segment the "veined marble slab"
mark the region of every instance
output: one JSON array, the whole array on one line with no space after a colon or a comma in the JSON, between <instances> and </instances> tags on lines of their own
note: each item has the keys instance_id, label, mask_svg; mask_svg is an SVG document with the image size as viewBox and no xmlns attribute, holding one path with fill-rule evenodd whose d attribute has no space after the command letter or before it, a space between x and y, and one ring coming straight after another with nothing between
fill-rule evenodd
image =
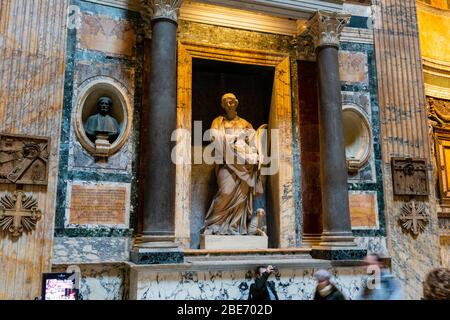
<instances>
[{"instance_id":1,"label":"veined marble slab","mask_svg":"<svg viewBox=\"0 0 450 320\"><path fill-rule=\"evenodd\" d=\"M170 272L148 272L131 270L130 279L130 299L149 300L242 300L248 299L249 288L253 281L251 270L227 271ZM311 300L314 295L316 283L313 277L314 272L318 269L310 268L304 269L280 269L280 274L269 279L274 281L277 292L281 300ZM356 299L360 293L366 277L365 267L343 267L330 269L333 275L333 281L348 299Z\"/></svg>"},{"instance_id":2,"label":"veined marble slab","mask_svg":"<svg viewBox=\"0 0 450 320\"><path fill-rule=\"evenodd\" d=\"M355 237L355 243L360 247L365 249L370 253L376 253L380 255L381 256L386 257L390 255L388 253L386 237L380 236L378 237Z\"/></svg>"},{"instance_id":3,"label":"veined marble slab","mask_svg":"<svg viewBox=\"0 0 450 320\"><path fill-rule=\"evenodd\" d=\"M86 300L122 300L127 299L128 291L128 272L125 265L121 264L99 264L95 265L88 265L80 266L81 275L80 286L80 291L81 299ZM53 272L63 272L66 270L66 266L60 265L53 266Z\"/></svg>"},{"instance_id":4,"label":"veined marble slab","mask_svg":"<svg viewBox=\"0 0 450 320\"><path fill-rule=\"evenodd\" d=\"M132 240L127 237L79 237L75 238L67 237L55 237L54 240L53 256L52 261L53 264L66 264L89 263L118 262L128 261Z\"/></svg>"}]
</instances>

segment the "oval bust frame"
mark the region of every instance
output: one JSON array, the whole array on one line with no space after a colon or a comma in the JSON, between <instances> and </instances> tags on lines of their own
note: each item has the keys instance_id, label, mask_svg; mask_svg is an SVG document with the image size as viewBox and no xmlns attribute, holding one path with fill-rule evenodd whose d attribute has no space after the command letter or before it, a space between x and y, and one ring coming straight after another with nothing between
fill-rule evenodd
<instances>
[{"instance_id":1,"label":"oval bust frame","mask_svg":"<svg viewBox=\"0 0 450 320\"><path fill-rule=\"evenodd\" d=\"M129 138L131 131L133 116L132 106L127 88L121 83L113 78L105 76L97 76L86 80L79 86L78 90L79 92L75 110L74 123L75 133L82 146L91 154L95 156L104 156L104 154L98 154L94 143L86 135L83 123L83 110L86 100L95 89L99 87L111 89L111 94L116 95L120 102L121 110L123 114L122 128L121 132L115 141L111 145L108 151L108 157L118 152L123 146Z\"/></svg>"},{"instance_id":2,"label":"oval bust frame","mask_svg":"<svg viewBox=\"0 0 450 320\"><path fill-rule=\"evenodd\" d=\"M367 133L366 146L363 151L359 159L349 159L346 154L347 167L350 172L354 172L359 170L368 163L371 154L372 146L372 135L370 122L367 116L361 107L355 104L345 103L342 108L343 118L344 122L344 112L351 112L359 118L362 129Z\"/></svg>"}]
</instances>

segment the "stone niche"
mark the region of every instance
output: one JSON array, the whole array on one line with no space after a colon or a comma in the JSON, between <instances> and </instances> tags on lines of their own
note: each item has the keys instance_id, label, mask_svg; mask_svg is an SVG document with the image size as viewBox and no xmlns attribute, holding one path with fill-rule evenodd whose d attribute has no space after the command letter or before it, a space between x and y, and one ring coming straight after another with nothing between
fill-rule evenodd
<instances>
[{"instance_id":1,"label":"stone niche","mask_svg":"<svg viewBox=\"0 0 450 320\"><path fill-rule=\"evenodd\" d=\"M202 135L209 129L213 120L223 113L220 103L220 97L227 92L233 92L239 100L238 115L251 123L255 130L262 125L268 123L274 75L274 67L250 65L203 59L193 59L192 92L192 127L202 124ZM199 243L199 233L203 225L205 216L217 191L217 185L214 164L198 163L193 161L192 168L192 199L190 221L190 244L191 248L197 248ZM267 212L267 191L264 194L254 199L254 211L261 207ZM193 139L192 155L203 153L204 149L210 142L204 140L202 145L196 145ZM268 191L266 182L263 188Z\"/></svg>"},{"instance_id":2,"label":"stone niche","mask_svg":"<svg viewBox=\"0 0 450 320\"><path fill-rule=\"evenodd\" d=\"M180 42L178 48L178 87L177 128L185 130L189 137L177 136L177 147L175 154L177 160L183 160L176 164L176 204L175 231L176 237L186 248L198 248L200 241L200 230L203 226L205 215L217 190L217 185L213 165L197 164L193 160L195 148L202 148L208 145L193 145L195 120L201 120L203 132L209 128L213 119L221 114L220 99L224 91L235 93L240 101L238 115L250 122L255 129L266 122L270 129L279 129L275 145L271 150L271 155L277 155L279 171L274 175L266 176L265 193L254 202L254 210L261 208L266 209L266 213L269 241L269 246L284 248L295 246L295 214L293 180L292 133L290 60L289 55L247 50L239 50L203 44ZM257 98L251 97L252 78L265 83L268 89ZM192 87L201 83L208 88L209 92ZM250 92L247 96L239 90ZM210 80L204 79L209 74Z\"/></svg>"},{"instance_id":3,"label":"stone niche","mask_svg":"<svg viewBox=\"0 0 450 320\"><path fill-rule=\"evenodd\" d=\"M367 164L370 158L372 145L371 128L368 118L359 106L351 104L347 104L343 106L343 111L344 133L347 167L350 174L356 173Z\"/></svg>"},{"instance_id":4,"label":"stone niche","mask_svg":"<svg viewBox=\"0 0 450 320\"><path fill-rule=\"evenodd\" d=\"M76 137L85 150L93 156L97 158L106 158L114 154L121 149L129 137L131 132L132 122L132 107L126 87L118 81L112 78L104 76L100 76L88 79L81 84L78 90L78 98L74 112L73 118ZM98 143L89 138L86 132L85 125L89 118L97 113L97 102L102 97L106 97L112 100L112 106L109 114L117 121L120 129L118 135L111 141L104 141L104 143Z\"/></svg>"}]
</instances>

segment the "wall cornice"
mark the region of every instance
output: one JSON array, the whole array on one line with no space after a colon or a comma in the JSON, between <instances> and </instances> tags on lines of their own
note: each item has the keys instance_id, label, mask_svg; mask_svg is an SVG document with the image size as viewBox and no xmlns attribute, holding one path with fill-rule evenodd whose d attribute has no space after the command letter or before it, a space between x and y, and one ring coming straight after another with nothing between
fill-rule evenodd
<instances>
[{"instance_id":1,"label":"wall cornice","mask_svg":"<svg viewBox=\"0 0 450 320\"><path fill-rule=\"evenodd\" d=\"M197 0L199 2L246 10L277 16L295 19L309 19L313 13L318 10L331 11L339 12L343 10L343 6L344 0ZM86 0L90 2L98 3L115 7L138 11L141 9L140 2L139 0ZM194 1L184 0L185 3L191 3Z\"/></svg>"},{"instance_id":2,"label":"wall cornice","mask_svg":"<svg viewBox=\"0 0 450 320\"><path fill-rule=\"evenodd\" d=\"M344 0L330 0L326 1L322 0L232 0L234 1L226 0L198 0L202 2L230 7L258 12L278 16L295 19L309 19L316 10L338 12L342 12Z\"/></svg>"}]
</instances>

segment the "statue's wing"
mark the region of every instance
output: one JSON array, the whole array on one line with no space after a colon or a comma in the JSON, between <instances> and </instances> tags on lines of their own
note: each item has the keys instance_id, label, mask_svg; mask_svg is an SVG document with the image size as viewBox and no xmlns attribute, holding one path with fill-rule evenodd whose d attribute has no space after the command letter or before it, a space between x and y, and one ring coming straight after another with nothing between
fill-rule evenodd
<instances>
[{"instance_id":1,"label":"statue's wing","mask_svg":"<svg viewBox=\"0 0 450 320\"><path fill-rule=\"evenodd\" d=\"M255 138L255 143L258 153L259 158L258 165L259 170L264 163L265 165L265 160L268 156L270 144L269 146L269 139L268 126L269 125L265 124L259 127L256 131Z\"/></svg>"}]
</instances>

